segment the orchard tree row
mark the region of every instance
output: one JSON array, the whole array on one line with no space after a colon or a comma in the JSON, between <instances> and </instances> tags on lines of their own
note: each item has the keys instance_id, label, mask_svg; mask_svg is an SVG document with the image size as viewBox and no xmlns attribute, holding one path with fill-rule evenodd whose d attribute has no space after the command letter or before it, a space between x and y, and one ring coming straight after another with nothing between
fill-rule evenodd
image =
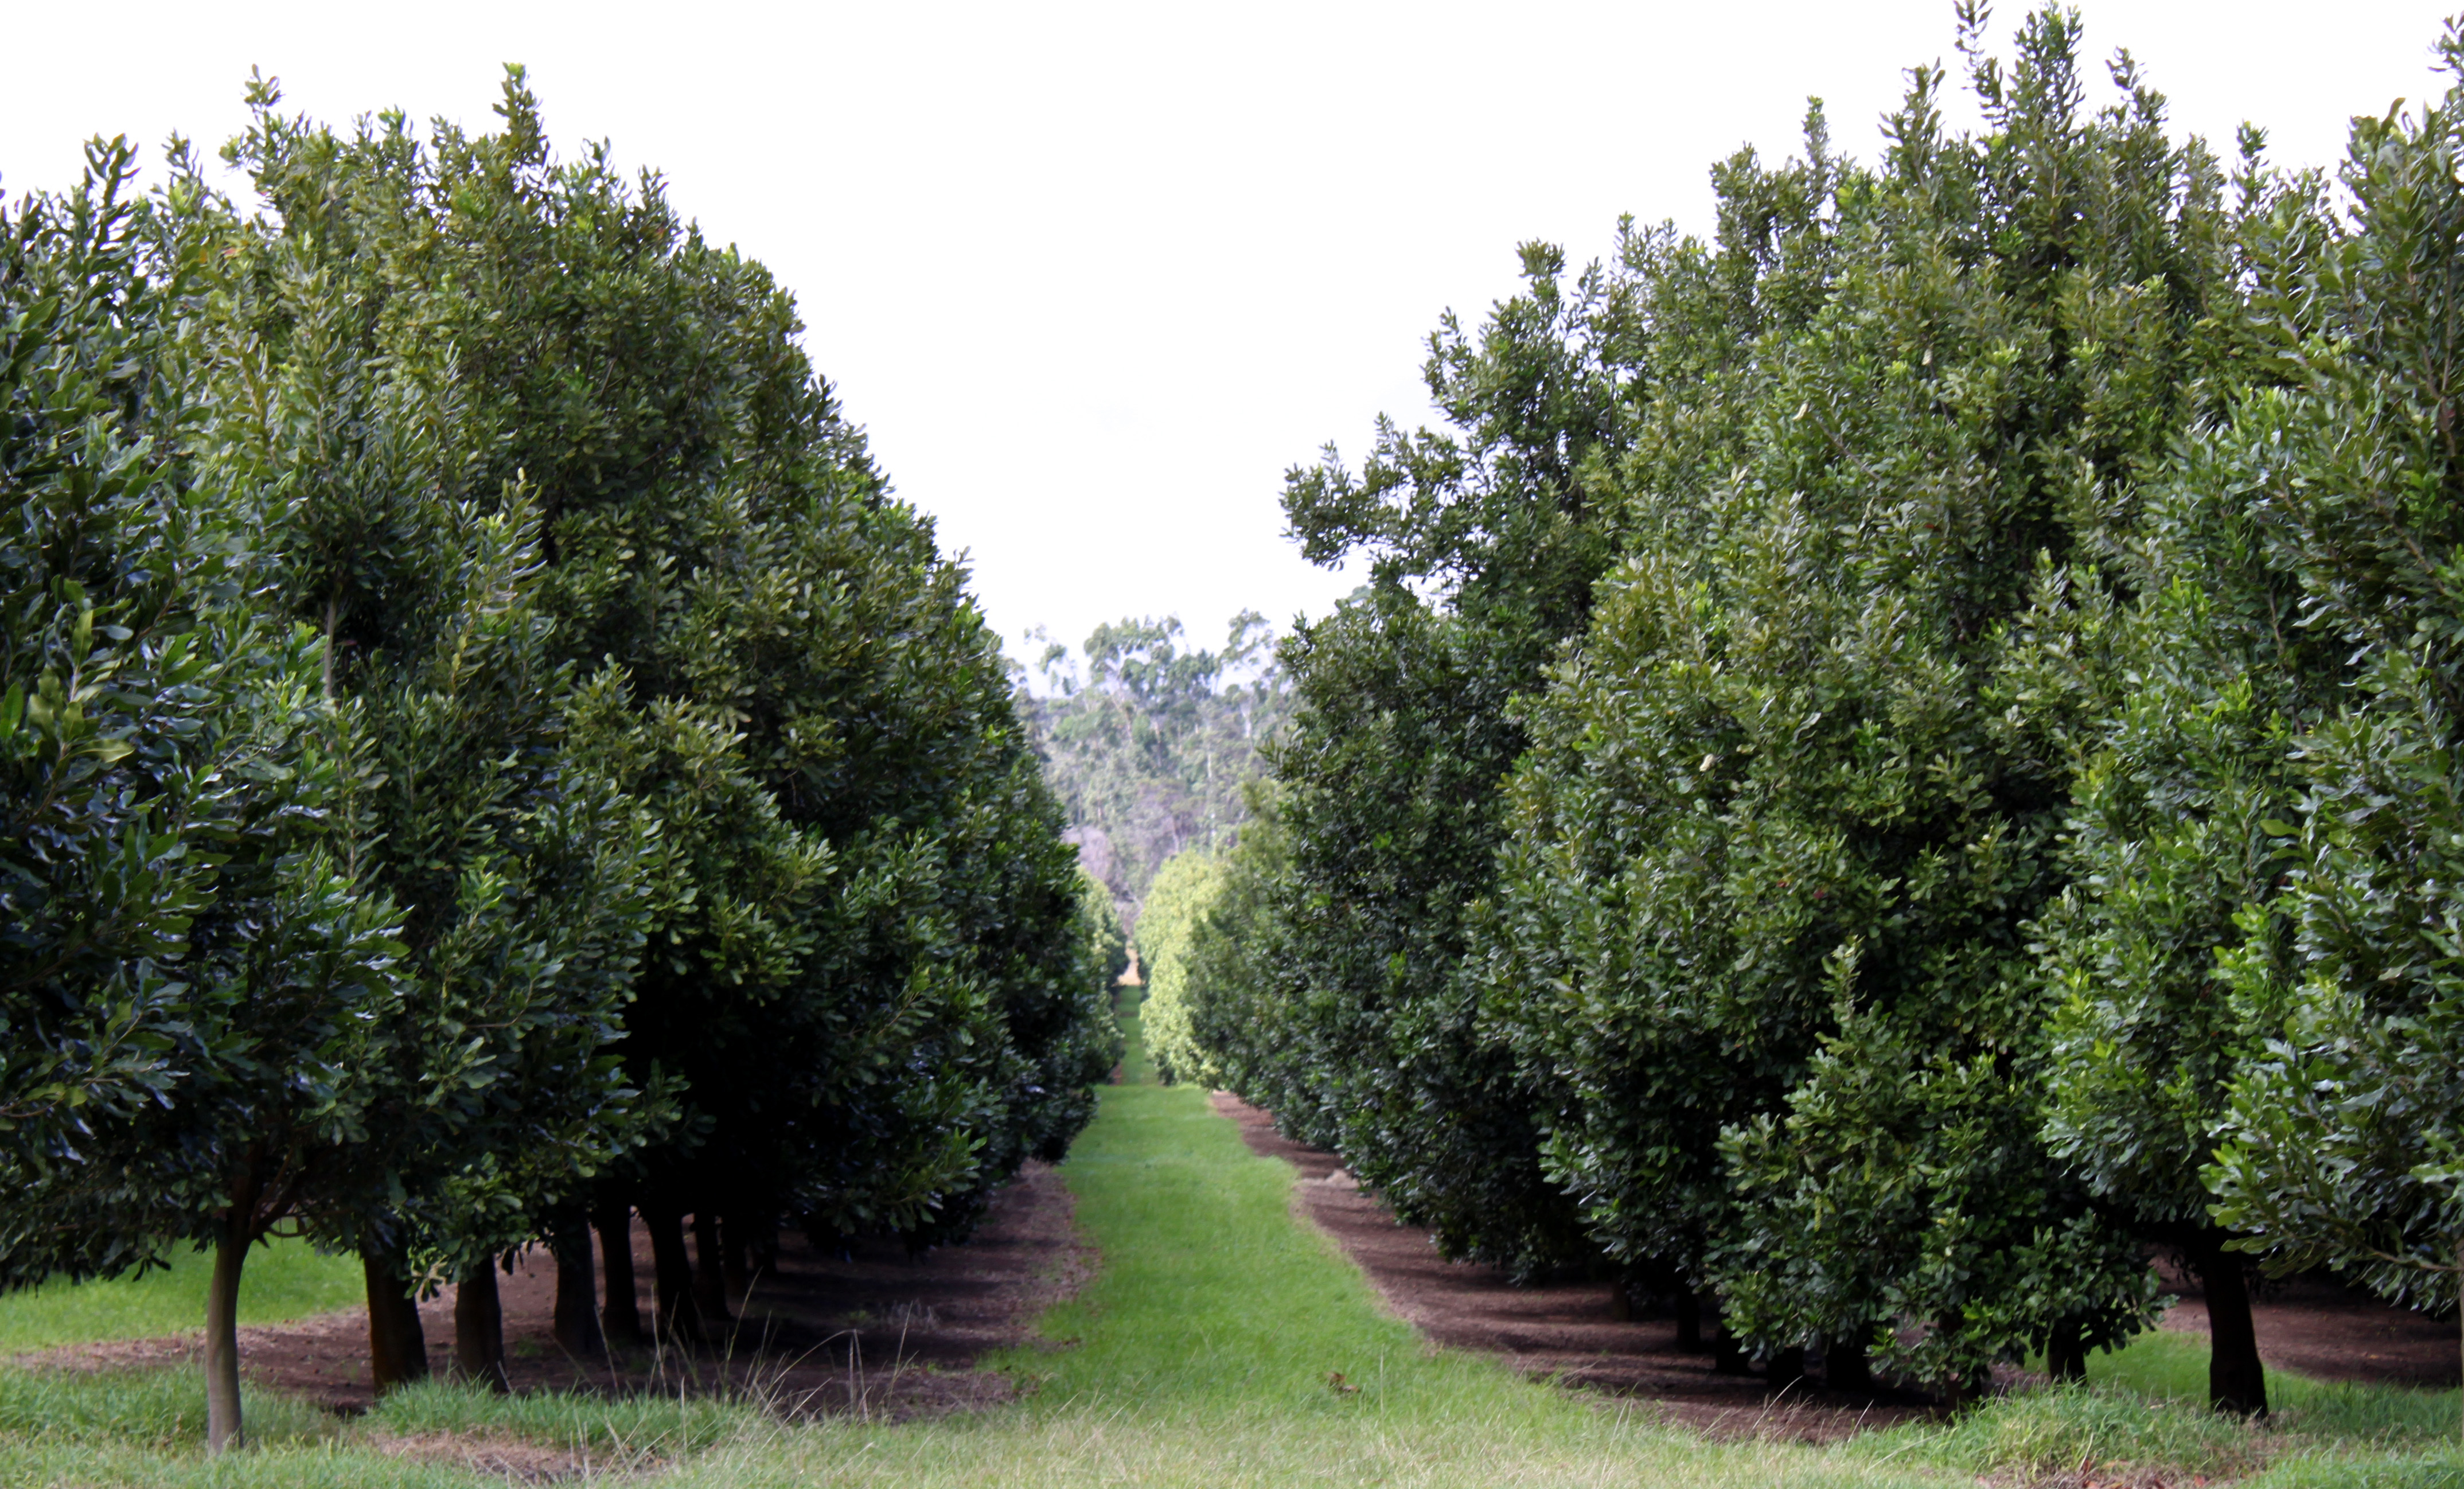
<instances>
[{"instance_id":1,"label":"orchard tree row","mask_svg":"<svg viewBox=\"0 0 2464 1489\"><path fill-rule=\"evenodd\" d=\"M2245 1272L2333 1264L2414 1305L2453 1307L2464 1247L2464 96L2359 121L2336 177L2272 169L2252 129L2229 162L2167 132L2163 100L2119 55L2111 105L2092 105L2074 13L2030 16L2008 59L1987 55L1968 8L1959 43L1981 130L1947 130L1943 71L1918 69L1871 165L1835 154L1816 104L1799 160L1722 162L1713 236L1626 227L1616 261L1573 274L1553 249L1525 249L1528 287L1473 334L1447 320L1426 371L1449 429L1385 433L1366 467L1295 471L1286 510L1313 560L1365 559L1373 585L1283 647L1294 696L1268 816L1214 872L1211 907L1176 931L1187 1003L1158 1057L1181 1077L1231 1085L1347 1163L1452 1251L1532 1274L1588 1268L1673 1300L1683 1326L1785 1377L1818 1350L1836 1386L1881 1369L1963 1394L1995 1363L2039 1350L2057 1378L2153 1321L2152 1249L2178 1256L2208 1293L2218 1408L2265 1411Z\"/></svg>"},{"instance_id":2,"label":"orchard tree row","mask_svg":"<svg viewBox=\"0 0 2464 1489\"><path fill-rule=\"evenodd\" d=\"M598 146L559 164L517 69L491 134L381 116L341 132L282 115L272 83L252 85L253 125L223 153L253 181L263 210L240 210L176 142L166 187L137 198L128 148L97 144L78 190L25 198L0 217L0 1284L125 1272L189 1242L215 1249L207 1354L214 1444L239 1433L233 1307L249 1246L289 1233L364 1259L379 1388L426 1372L416 1298L457 1282L457 1359L475 1375L502 1380L495 1264L529 1242L557 1248L559 1336L576 1349L600 1343L587 1228L605 1237L606 1330L637 1334L629 1223L638 1212L654 1245L657 1331L692 1342L782 1226L931 1243L961 1237L1026 1156L1061 1154L1117 1057L1102 919L1014 712L1004 660L926 520L896 499L798 347L795 308L761 267L680 223L652 175L628 183Z\"/></svg>"}]
</instances>

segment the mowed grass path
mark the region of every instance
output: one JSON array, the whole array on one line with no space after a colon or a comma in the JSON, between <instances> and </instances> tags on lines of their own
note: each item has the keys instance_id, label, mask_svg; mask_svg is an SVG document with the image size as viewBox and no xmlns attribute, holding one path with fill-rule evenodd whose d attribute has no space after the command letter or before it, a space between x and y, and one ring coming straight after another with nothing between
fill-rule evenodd
<instances>
[{"instance_id":1,"label":"mowed grass path","mask_svg":"<svg viewBox=\"0 0 2464 1489\"><path fill-rule=\"evenodd\" d=\"M1433 1349L1381 1307L1362 1275L1290 1212L1291 1167L1254 1155L1199 1090L1126 1084L1103 1090L1102 1116L1075 1147L1063 1171L1078 1200L1078 1223L1102 1252L1101 1272L1080 1298L1046 1314L1042 1347L1014 1351L1000 1361L1032 1393L1019 1409L972 1418L872 1430L847 1423L717 1450L685 1468L681 1482L715 1485L1414 1485L1905 1482L1925 1476L1774 1443L1721 1447L1652 1424L1646 1413L1525 1381L1485 1359Z\"/></svg>"},{"instance_id":2,"label":"mowed grass path","mask_svg":"<svg viewBox=\"0 0 2464 1489\"><path fill-rule=\"evenodd\" d=\"M1088 1290L1043 1320L1040 1343L989 1361L1020 1383L1017 1406L933 1422L783 1424L744 1404L546 1397L506 1401L443 1385L402 1393L352 1424L258 1394L250 1403L258 1447L220 1462L201 1456L202 1392L188 1370L90 1379L0 1370L0 1484L359 1485L469 1485L505 1480L380 1453L385 1435L455 1434L589 1447L605 1470L660 1471L657 1481L681 1486L1454 1485L1857 1485L2021 1483L2096 1463L2102 1482L2255 1476L2255 1485L2427 1489L2464 1481L2464 1458L2454 1452L2456 1394L2317 1386L2278 1377L2282 1421L2259 1430L2211 1418L2199 1405L2205 1351L2175 1335L2097 1363L2099 1386L1992 1401L1949 1427L1901 1428L1830 1449L1767 1442L1718 1444L1653 1423L1648 1409L1522 1380L1488 1360L1432 1348L1382 1309L1362 1276L1289 1210L1291 1168L1252 1154L1198 1090L1133 1084L1104 1089L1101 1114L1063 1169L1102 1265Z\"/></svg>"}]
</instances>

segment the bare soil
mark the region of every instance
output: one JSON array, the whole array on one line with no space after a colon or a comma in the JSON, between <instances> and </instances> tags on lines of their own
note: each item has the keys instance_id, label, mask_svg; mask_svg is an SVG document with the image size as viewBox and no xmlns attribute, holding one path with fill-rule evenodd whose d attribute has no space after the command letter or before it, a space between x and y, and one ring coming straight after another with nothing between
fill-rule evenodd
<instances>
[{"instance_id":1,"label":"bare soil","mask_svg":"<svg viewBox=\"0 0 2464 1489\"><path fill-rule=\"evenodd\" d=\"M1720 1374L1709 1352L1681 1349L1673 1319L1612 1317L1613 1283L1573 1281L1518 1287L1494 1266L1445 1260L1427 1231L1401 1224L1380 1198L1353 1182L1337 1156L1292 1142L1276 1131L1271 1114L1221 1091L1212 1095L1215 1109L1237 1124L1252 1151L1288 1161L1300 1171L1292 1205L1358 1264L1393 1311L1438 1344L1498 1356L1518 1371L1647 1403L1663 1415L1717 1436L1750 1435L1825 1441L1938 1412L1929 1398L1912 1391L1835 1392L1809 1379L1774 1395L1760 1375ZM2460 1376L2457 1326L2388 1305L2332 1281L2304 1278L2268 1287L2254 1307L2262 1357L2270 1366L2330 1379L2453 1386ZM2182 1296L2162 1323L2168 1329L2205 1333L2209 1319L2197 1286L2159 1263L2169 1291ZM2027 1378L2013 1370L2006 1384Z\"/></svg>"},{"instance_id":2,"label":"bare soil","mask_svg":"<svg viewBox=\"0 0 2464 1489\"><path fill-rule=\"evenodd\" d=\"M552 1339L554 1266L544 1252L527 1253L499 1283L513 1389L750 1395L790 1413L862 1413L892 1420L982 1408L1013 1397L1008 1376L977 1367L983 1352L1023 1343L1039 1311L1073 1293L1093 1273L1094 1253L1073 1228L1073 1199L1050 1166L1034 1163L998 1196L973 1240L914 1255L893 1241L826 1251L783 1235L776 1274L757 1277L733 1327L714 1330L715 1344L695 1352L644 1347L595 1359L569 1356ZM364 1309L240 1330L242 1370L257 1385L307 1397L341 1413L363 1412L372 1402ZM201 1347L191 1336L72 1347L18 1358L21 1365L64 1369L117 1369L191 1359ZM421 1307L431 1369L442 1377L451 1370L453 1293L450 1287ZM637 1223L633 1237L639 1305L646 1325L651 1316L651 1253L647 1234ZM452 1453L514 1451L514 1446L451 1440ZM406 1437L402 1452L423 1457L438 1445Z\"/></svg>"}]
</instances>

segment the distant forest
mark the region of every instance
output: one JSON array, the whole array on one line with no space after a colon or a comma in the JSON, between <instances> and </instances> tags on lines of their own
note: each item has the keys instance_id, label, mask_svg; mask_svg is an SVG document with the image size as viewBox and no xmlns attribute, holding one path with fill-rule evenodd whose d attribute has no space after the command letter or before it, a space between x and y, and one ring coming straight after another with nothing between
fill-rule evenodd
<instances>
[{"instance_id":1,"label":"distant forest","mask_svg":"<svg viewBox=\"0 0 2464 1489\"><path fill-rule=\"evenodd\" d=\"M1048 645L1033 669L1043 684L1040 696L1019 668L1018 708L1069 819L1068 840L1079 845L1083 865L1111 890L1124 927L1133 931L1138 910L1161 865L1186 848L1226 849L1251 813L1246 787L1265 770L1261 751L1285 715L1286 686L1275 662L1274 634L1263 615L1247 610L1230 621L1221 651L1190 647L1178 617L1133 619L1098 625L1078 652L1033 632Z\"/></svg>"}]
</instances>

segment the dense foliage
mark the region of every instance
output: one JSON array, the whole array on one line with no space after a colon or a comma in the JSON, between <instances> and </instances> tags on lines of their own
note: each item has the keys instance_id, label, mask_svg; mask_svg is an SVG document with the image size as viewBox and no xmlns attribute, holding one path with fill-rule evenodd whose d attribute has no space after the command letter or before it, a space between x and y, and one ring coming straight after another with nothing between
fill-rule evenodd
<instances>
[{"instance_id":1,"label":"dense foliage","mask_svg":"<svg viewBox=\"0 0 2464 1489\"><path fill-rule=\"evenodd\" d=\"M2464 736L2464 428L2457 427L2464 361L2464 84L2417 118L2358 120L2342 181L2353 199L2348 225L2283 213L2256 309L2286 386L2256 396L2189 468L2195 490L2240 517L2239 582L2216 594L2239 612L2231 634L2253 679L2215 705L2255 715L2243 731L2292 746L2264 752L2279 817L2237 822L2237 849L2277 875L2239 906L2219 960L2226 1007L2253 1032L2207 1176L2220 1220L2251 1234L2240 1245L2288 1262L2347 1266L2390 1296L2453 1308L2464 1253L2464 950L2457 854L2464 846L2464 801L2457 749ZM2296 639L2288 645L2254 624L2261 599ZM2464 27L2442 44L2447 67L2464 79Z\"/></svg>"},{"instance_id":2,"label":"dense foliage","mask_svg":"<svg viewBox=\"0 0 2464 1489\"><path fill-rule=\"evenodd\" d=\"M379 1385L425 1370L413 1292L458 1277L457 1359L475 1374L498 1373L494 1259L535 1238L559 1245L561 1330L591 1334L584 1216L650 1222L663 1328L687 1340L777 1226L956 1240L1026 1157L1061 1154L1119 1053L1105 996L1121 964L1118 927L1085 883L1014 707L1004 662L926 520L896 499L801 353L793 304L761 268L677 221L653 177L627 184L597 149L558 164L517 69L494 133L418 136L395 114L340 132L281 115L270 82L252 86L253 126L228 148L271 210L242 216L184 155L157 199L126 203L124 149L75 196L30 199L8 224L6 480L6 813L30 854L8 869L11 973L0 990L12 1206L0 1254L9 1280L135 1266L187 1237L222 1241L233 1289L247 1243L281 1218L366 1259ZM632 1323L628 1241L608 1249L610 1323ZM236 1430L236 1376L213 1436Z\"/></svg>"},{"instance_id":3,"label":"dense foliage","mask_svg":"<svg viewBox=\"0 0 2464 1489\"><path fill-rule=\"evenodd\" d=\"M2215 1404L2263 1412L2266 1388L2247 1322L2246 1263L2351 1265L2394 1296L2445 1299L2459 1264L2448 922L2453 522L2450 368L2459 211L2453 108L2356 126L2347 227L2319 181L2270 172L2250 131L2232 177L2200 142L2169 139L2161 99L2122 55L2111 106L2090 108L2074 14L2030 16L2008 61L1984 54L1971 7L1960 41L1983 132L1944 128L1941 71L1920 68L1871 167L1834 155L1817 104L1798 161L1723 163L1714 238L1625 230L1617 261L1567 280L1553 250L1525 250L1531 286L1470 339L1450 319L1434 339L1428 378L1452 431L1381 434L1362 477L1330 462L1292 477L1286 509L1312 558L1373 558L1374 585L1283 648L1296 705L1275 762L1274 831L1187 921L1246 944L1182 932L1187 1065L1272 1106L1291 1133L1331 1147L1447 1246L1528 1271L1586 1264L1720 1314L1727 1344L1789 1375L1818 1351L1835 1385L1863 1381L1868 1360L1961 1394L1994 1362L2041 1349L2057 1375L2152 1318L2151 1245L2198 1273L2216 1315Z\"/></svg>"},{"instance_id":4,"label":"dense foliage","mask_svg":"<svg viewBox=\"0 0 2464 1489\"><path fill-rule=\"evenodd\" d=\"M1498 1259L1521 1272L1585 1259L1592 1250L1568 1204L1536 1164L1538 1095L1508 1055L1475 1028L1476 989L1463 975L1467 907L1490 889L1501 821L1495 783L1529 741L1509 704L1587 615L1591 584L1608 559L1607 513L1596 489L1603 456L1620 448L1641 375L1633 364L1634 308L1622 286L1595 270L1568 279L1561 256L1537 245L1524 251L1528 293L1502 305L1475 336L1450 320L1433 339L1425 380L1455 431L1408 433L1389 424L1360 474L1328 458L1290 475L1286 511L1311 558L1370 558L1371 584L1283 646L1294 712L1270 755L1280 783L1273 948L1251 996L1275 1008L1276 1054L1249 1067L1244 1092L1271 1106L1293 1134L1336 1150L1407 1218L1434 1226L1450 1251ZM1244 1022L1194 1007L1192 1021Z\"/></svg>"}]
</instances>

